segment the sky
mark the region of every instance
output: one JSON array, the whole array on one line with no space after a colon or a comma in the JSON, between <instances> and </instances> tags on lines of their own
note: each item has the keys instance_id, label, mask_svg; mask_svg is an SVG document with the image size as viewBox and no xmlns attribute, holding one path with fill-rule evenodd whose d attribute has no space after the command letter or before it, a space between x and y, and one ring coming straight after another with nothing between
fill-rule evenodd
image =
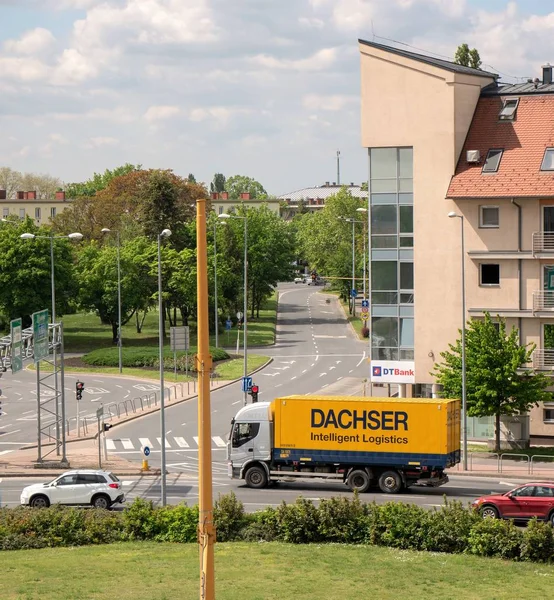
<instances>
[{"instance_id":1,"label":"sky","mask_svg":"<svg viewBox=\"0 0 554 600\"><path fill-rule=\"evenodd\" d=\"M341 183L366 181L366 155L360 140L360 87L358 38L394 45L451 59L458 45L465 42L479 50L484 68L501 74L502 81L511 82L539 75L543 62L554 62L554 0L4 0L0 0L0 165L27 172L48 173L66 182L83 181L95 173L130 162L148 168L170 168L183 177L192 172L198 181L209 182L217 171L227 176L239 174L256 178L270 194L281 195L301 188L336 181L336 152L340 150Z\"/></svg>"}]
</instances>

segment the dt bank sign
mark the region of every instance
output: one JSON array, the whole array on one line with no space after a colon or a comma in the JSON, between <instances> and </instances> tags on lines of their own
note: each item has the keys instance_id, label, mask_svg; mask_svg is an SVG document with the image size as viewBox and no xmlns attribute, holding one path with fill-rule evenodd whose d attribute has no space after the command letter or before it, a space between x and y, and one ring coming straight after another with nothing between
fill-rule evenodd
<instances>
[{"instance_id":1,"label":"dt bank sign","mask_svg":"<svg viewBox=\"0 0 554 600\"><path fill-rule=\"evenodd\" d=\"M415 363L412 361L386 361L372 360L370 364L370 378L372 383L415 383Z\"/></svg>"}]
</instances>

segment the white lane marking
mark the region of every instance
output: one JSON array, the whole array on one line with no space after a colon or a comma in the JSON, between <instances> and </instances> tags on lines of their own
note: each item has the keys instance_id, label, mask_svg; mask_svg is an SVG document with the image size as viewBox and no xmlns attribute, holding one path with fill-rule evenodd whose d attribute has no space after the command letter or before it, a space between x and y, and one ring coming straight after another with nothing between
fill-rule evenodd
<instances>
[{"instance_id":1,"label":"white lane marking","mask_svg":"<svg viewBox=\"0 0 554 600\"><path fill-rule=\"evenodd\" d=\"M315 365L315 363L313 363L309 366L312 367L316 366Z\"/></svg>"},{"instance_id":2,"label":"white lane marking","mask_svg":"<svg viewBox=\"0 0 554 600\"><path fill-rule=\"evenodd\" d=\"M336 364L340 364L342 361L341 360L337 360L336 362L335 360Z\"/></svg>"},{"instance_id":3,"label":"white lane marking","mask_svg":"<svg viewBox=\"0 0 554 600\"><path fill-rule=\"evenodd\" d=\"M122 388L124 387L118 384L116 384L116 387L121 388Z\"/></svg>"},{"instance_id":4,"label":"white lane marking","mask_svg":"<svg viewBox=\"0 0 554 600\"><path fill-rule=\"evenodd\" d=\"M130 393L127 393L124 397L124 399L128 398L130 395Z\"/></svg>"},{"instance_id":5,"label":"white lane marking","mask_svg":"<svg viewBox=\"0 0 554 600\"><path fill-rule=\"evenodd\" d=\"M306 373L307 371L307 369L304 369L302 372L302 374Z\"/></svg>"},{"instance_id":6,"label":"white lane marking","mask_svg":"<svg viewBox=\"0 0 554 600\"><path fill-rule=\"evenodd\" d=\"M141 448L147 447L152 448L152 444L149 438L139 438L139 441L141 445Z\"/></svg>"},{"instance_id":7,"label":"white lane marking","mask_svg":"<svg viewBox=\"0 0 554 600\"><path fill-rule=\"evenodd\" d=\"M278 384L274 386L276 387L275 388L281 387L283 384Z\"/></svg>"},{"instance_id":8,"label":"white lane marking","mask_svg":"<svg viewBox=\"0 0 554 600\"><path fill-rule=\"evenodd\" d=\"M193 437L194 440L197 445L199 445L199 438L197 437Z\"/></svg>"},{"instance_id":9,"label":"white lane marking","mask_svg":"<svg viewBox=\"0 0 554 600\"><path fill-rule=\"evenodd\" d=\"M219 447L226 447L227 445L227 443L219 436L212 436L212 439L215 444Z\"/></svg>"},{"instance_id":10,"label":"white lane marking","mask_svg":"<svg viewBox=\"0 0 554 600\"><path fill-rule=\"evenodd\" d=\"M3 455L13 452L13 450L2 450L4 451L0 451L0 455Z\"/></svg>"},{"instance_id":11,"label":"white lane marking","mask_svg":"<svg viewBox=\"0 0 554 600\"><path fill-rule=\"evenodd\" d=\"M183 437L174 437L174 439L178 446L182 448L188 448L189 446L187 442L185 441Z\"/></svg>"},{"instance_id":12,"label":"white lane marking","mask_svg":"<svg viewBox=\"0 0 554 600\"><path fill-rule=\"evenodd\" d=\"M331 366L330 365L329 370L332 370L336 368L335 366Z\"/></svg>"},{"instance_id":13,"label":"white lane marking","mask_svg":"<svg viewBox=\"0 0 554 600\"><path fill-rule=\"evenodd\" d=\"M23 415L35 412L34 410L29 410L31 411L26 411L22 413Z\"/></svg>"},{"instance_id":14,"label":"white lane marking","mask_svg":"<svg viewBox=\"0 0 554 600\"><path fill-rule=\"evenodd\" d=\"M171 448L171 446L166 437L165 442L165 448ZM161 446L161 439L159 436L157 439L159 445Z\"/></svg>"},{"instance_id":15,"label":"white lane marking","mask_svg":"<svg viewBox=\"0 0 554 600\"><path fill-rule=\"evenodd\" d=\"M126 438L120 440L125 450L129 450L134 449L134 445L130 439Z\"/></svg>"},{"instance_id":16,"label":"white lane marking","mask_svg":"<svg viewBox=\"0 0 554 600\"><path fill-rule=\"evenodd\" d=\"M232 403L232 405L235 405L241 402L240 400L237 401Z\"/></svg>"},{"instance_id":17,"label":"white lane marking","mask_svg":"<svg viewBox=\"0 0 554 600\"><path fill-rule=\"evenodd\" d=\"M102 400L102 397L98 397L98 398L91 399L90 401L92 402L96 402Z\"/></svg>"},{"instance_id":18,"label":"white lane marking","mask_svg":"<svg viewBox=\"0 0 554 600\"><path fill-rule=\"evenodd\" d=\"M330 384L324 384L322 387L322 389L328 386Z\"/></svg>"},{"instance_id":19,"label":"white lane marking","mask_svg":"<svg viewBox=\"0 0 554 600\"><path fill-rule=\"evenodd\" d=\"M291 376L291 381L296 379L298 377L296 376L292 377Z\"/></svg>"},{"instance_id":20,"label":"white lane marking","mask_svg":"<svg viewBox=\"0 0 554 600\"><path fill-rule=\"evenodd\" d=\"M340 377L336 379L338 380L336 381L340 381L343 377Z\"/></svg>"},{"instance_id":21,"label":"white lane marking","mask_svg":"<svg viewBox=\"0 0 554 600\"><path fill-rule=\"evenodd\" d=\"M277 372L275 373L262 373L262 375L272 377L276 376L280 374L281 373Z\"/></svg>"},{"instance_id":22,"label":"white lane marking","mask_svg":"<svg viewBox=\"0 0 554 600\"><path fill-rule=\"evenodd\" d=\"M317 361L319 357L319 356L320 355L316 354L315 360L317 363Z\"/></svg>"},{"instance_id":23,"label":"white lane marking","mask_svg":"<svg viewBox=\"0 0 554 600\"><path fill-rule=\"evenodd\" d=\"M2 438L2 440L5 436L16 433L21 431L21 429L17 429L19 430L15 430L3 433Z\"/></svg>"},{"instance_id":24,"label":"white lane marking","mask_svg":"<svg viewBox=\"0 0 554 600\"><path fill-rule=\"evenodd\" d=\"M336 336L330 335L314 335L315 338L328 339L334 339L347 338L347 336L345 335L340 335Z\"/></svg>"},{"instance_id":25,"label":"white lane marking","mask_svg":"<svg viewBox=\"0 0 554 600\"><path fill-rule=\"evenodd\" d=\"M36 443L36 439L34 442L6 442L0 441L0 445L17 445L22 446L29 445L33 443Z\"/></svg>"},{"instance_id":26,"label":"white lane marking","mask_svg":"<svg viewBox=\"0 0 554 600\"><path fill-rule=\"evenodd\" d=\"M514 482L509 482L501 481L500 480L499 485L503 485L511 487L514 487Z\"/></svg>"},{"instance_id":27,"label":"white lane marking","mask_svg":"<svg viewBox=\"0 0 554 600\"><path fill-rule=\"evenodd\" d=\"M353 369L349 371L349 374L353 372Z\"/></svg>"},{"instance_id":28,"label":"white lane marking","mask_svg":"<svg viewBox=\"0 0 554 600\"><path fill-rule=\"evenodd\" d=\"M362 357L358 363L357 363L356 367L357 367L364 361L366 354L364 350Z\"/></svg>"},{"instance_id":29,"label":"white lane marking","mask_svg":"<svg viewBox=\"0 0 554 600\"><path fill-rule=\"evenodd\" d=\"M113 440L108 438L106 438L106 449L112 451L116 449L116 446Z\"/></svg>"},{"instance_id":30,"label":"white lane marking","mask_svg":"<svg viewBox=\"0 0 554 600\"><path fill-rule=\"evenodd\" d=\"M327 375L327 373L325 372L323 372L319 374L319 378L320 377Z\"/></svg>"}]
</instances>

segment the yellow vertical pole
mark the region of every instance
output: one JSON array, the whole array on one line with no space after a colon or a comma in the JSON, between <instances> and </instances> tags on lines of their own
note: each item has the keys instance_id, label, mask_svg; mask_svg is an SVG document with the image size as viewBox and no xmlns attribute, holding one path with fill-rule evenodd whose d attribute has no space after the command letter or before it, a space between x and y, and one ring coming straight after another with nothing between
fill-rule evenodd
<instances>
[{"instance_id":1,"label":"yellow vertical pole","mask_svg":"<svg viewBox=\"0 0 554 600\"><path fill-rule=\"evenodd\" d=\"M212 465L211 440L210 377L212 360L209 351L208 289L206 224L206 199L197 200L197 297L198 351L196 361L199 383L198 392L199 484L199 519L198 534L200 569L200 600L215 600L214 547L216 539L216 534L213 517Z\"/></svg>"}]
</instances>

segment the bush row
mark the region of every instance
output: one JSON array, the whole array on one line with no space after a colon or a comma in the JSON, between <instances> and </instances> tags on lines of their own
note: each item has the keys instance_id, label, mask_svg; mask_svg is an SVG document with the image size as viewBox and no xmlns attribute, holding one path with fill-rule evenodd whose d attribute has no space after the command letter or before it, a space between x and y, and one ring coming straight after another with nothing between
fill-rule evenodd
<instances>
[{"instance_id":1,"label":"bush row","mask_svg":"<svg viewBox=\"0 0 554 600\"><path fill-rule=\"evenodd\" d=\"M123 366L128 368L139 367L151 367L155 368L159 367L159 350L154 347L130 347L122 349L122 358ZM119 363L118 352L118 348L104 348L92 351L83 356L82 359L86 364L96 366L117 367ZM210 352L214 361L219 361L231 358L225 350L211 347ZM180 351L177 354L177 369L180 371L186 371L186 361L187 353ZM188 370L191 371L195 370L195 355L197 351L197 347L190 347L188 354ZM164 349L164 359L168 368L173 368L173 352L168 349Z\"/></svg>"},{"instance_id":2,"label":"bush row","mask_svg":"<svg viewBox=\"0 0 554 600\"><path fill-rule=\"evenodd\" d=\"M328 543L369 544L397 548L452 553L466 553L482 556L551 563L554 559L554 537L552 527L547 523L531 521L523 532L510 521L484 520L476 513L457 502L447 502L439 509L429 511L415 505L391 502L383 505L361 503L357 497L323 499L317 507L311 501L300 498L293 504L283 503L278 507L247 514L233 493L220 497L213 507L218 541L279 541L291 543ZM0 550L108 543L129 540L151 540L193 544L197 539L198 507L185 505L157 508L149 501L137 499L122 512L70 508L56 506L41 510L20 507L0 510Z\"/></svg>"}]
</instances>

